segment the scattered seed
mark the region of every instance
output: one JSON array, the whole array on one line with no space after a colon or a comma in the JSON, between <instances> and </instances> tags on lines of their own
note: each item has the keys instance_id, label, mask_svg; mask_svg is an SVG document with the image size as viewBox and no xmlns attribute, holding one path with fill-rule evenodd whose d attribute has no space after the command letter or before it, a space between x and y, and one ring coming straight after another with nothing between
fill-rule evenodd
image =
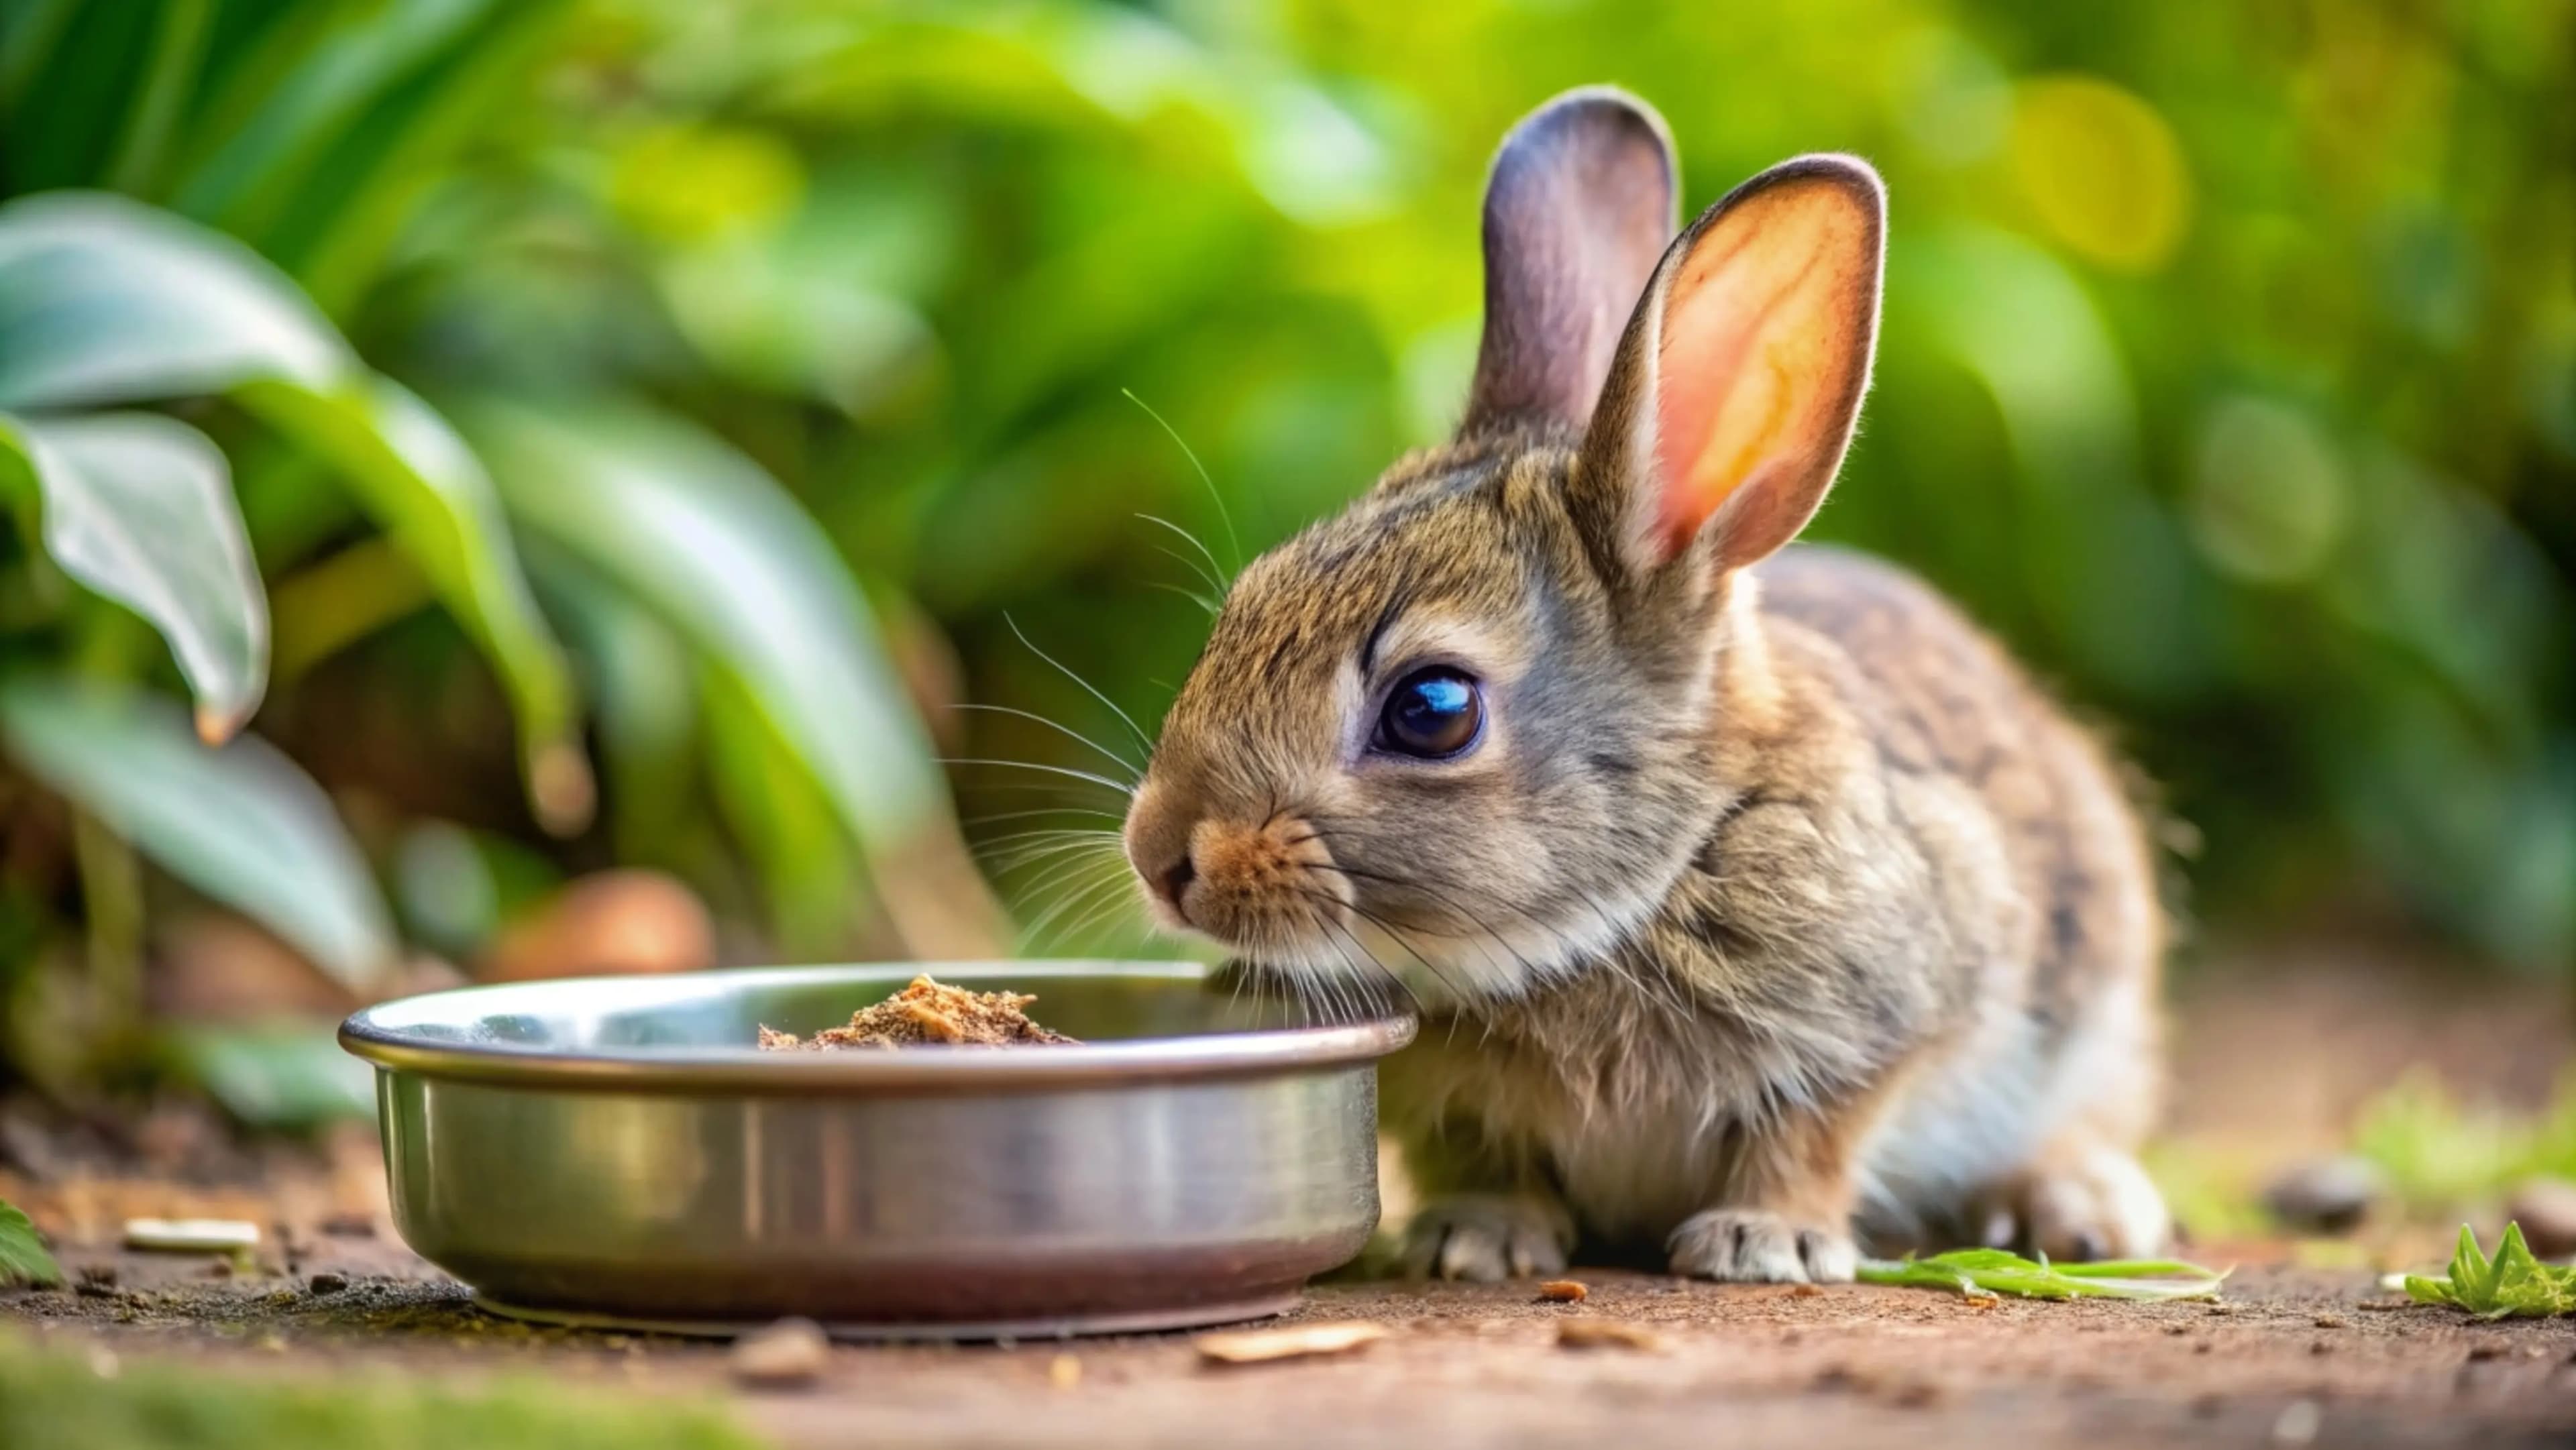
<instances>
[{"instance_id":1,"label":"scattered seed","mask_svg":"<svg viewBox=\"0 0 2576 1450\"><path fill-rule=\"evenodd\" d=\"M738 1381L757 1388L790 1388L805 1386L818 1378L829 1359L829 1340L820 1327L808 1318L785 1318L736 1341L729 1355L730 1370Z\"/></svg>"},{"instance_id":2,"label":"scattered seed","mask_svg":"<svg viewBox=\"0 0 2576 1450\"><path fill-rule=\"evenodd\" d=\"M2364 1300L2355 1305L2358 1310L2373 1312L2390 1312L2413 1307L2413 1301L2405 1300Z\"/></svg>"},{"instance_id":3,"label":"scattered seed","mask_svg":"<svg viewBox=\"0 0 2576 1450\"><path fill-rule=\"evenodd\" d=\"M1813 1283L1802 1283L1791 1286L1787 1296L1793 1298L1807 1298L1820 1297L1824 1291Z\"/></svg>"},{"instance_id":4,"label":"scattered seed","mask_svg":"<svg viewBox=\"0 0 2576 1450\"><path fill-rule=\"evenodd\" d=\"M2192 1332L2190 1326L2183 1324L2168 1324L2163 1332L2171 1336L2179 1337L2188 1335Z\"/></svg>"},{"instance_id":5,"label":"scattered seed","mask_svg":"<svg viewBox=\"0 0 2576 1450\"><path fill-rule=\"evenodd\" d=\"M319 1226L321 1232L327 1235L339 1237L372 1238L377 1233L373 1217L364 1213L345 1212L331 1215L323 1220Z\"/></svg>"},{"instance_id":6,"label":"scattered seed","mask_svg":"<svg viewBox=\"0 0 2576 1450\"><path fill-rule=\"evenodd\" d=\"M1928 1408L1938 1404L1947 1398L1947 1390L1941 1385L1932 1381L1917 1380L1898 1385L1889 1396L1889 1402L1900 1408Z\"/></svg>"},{"instance_id":7,"label":"scattered seed","mask_svg":"<svg viewBox=\"0 0 2576 1450\"><path fill-rule=\"evenodd\" d=\"M82 1265L77 1271L79 1288L84 1291L101 1290L114 1287L120 1278L116 1265L95 1263Z\"/></svg>"},{"instance_id":8,"label":"scattered seed","mask_svg":"<svg viewBox=\"0 0 2576 1450\"><path fill-rule=\"evenodd\" d=\"M123 1226L123 1243L130 1249L173 1252L227 1252L256 1246L260 1241L260 1228L254 1223L237 1220L201 1219L170 1220L139 1218L126 1220Z\"/></svg>"},{"instance_id":9,"label":"scattered seed","mask_svg":"<svg viewBox=\"0 0 2576 1450\"><path fill-rule=\"evenodd\" d=\"M2322 1356L2334 1353L2334 1347L2330 1341L2323 1339L2319 1339L2312 1342L2310 1348L2312 1355Z\"/></svg>"},{"instance_id":10,"label":"scattered seed","mask_svg":"<svg viewBox=\"0 0 2576 1450\"><path fill-rule=\"evenodd\" d=\"M1082 1377L1082 1365L1080 1360L1072 1354L1057 1354L1051 1359L1048 1370L1048 1379L1051 1386L1058 1390L1070 1390L1078 1385Z\"/></svg>"},{"instance_id":11,"label":"scattered seed","mask_svg":"<svg viewBox=\"0 0 2576 1450\"><path fill-rule=\"evenodd\" d=\"M1540 1302L1567 1303L1581 1303L1588 1298L1588 1287L1579 1281L1567 1280L1549 1280L1541 1283L1537 1289Z\"/></svg>"},{"instance_id":12,"label":"scattered seed","mask_svg":"<svg viewBox=\"0 0 2576 1450\"><path fill-rule=\"evenodd\" d=\"M331 1272L321 1272L313 1275L309 1280L307 1286L310 1293L317 1295L328 1295L337 1293L346 1288L348 1281L344 1275Z\"/></svg>"},{"instance_id":13,"label":"scattered seed","mask_svg":"<svg viewBox=\"0 0 2576 1450\"><path fill-rule=\"evenodd\" d=\"M2504 1346L2492 1343L2480 1343L2472 1346L2468 1349L2466 1357L2471 1362L2491 1361L2504 1356Z\"/></svg>"},{"instance_id":14,"label":"scattered seed","mask_svg":"<svg viewBox=\"0 0 2576 1450\"><path fill-rule=\"evenodd\" d=\"M1565 1319L1558 1322L1556 1340L1560 1347L1570 1349L1618 1348L1657 1352L1665 1348L1667 1342L1659 1335L1642 1325L1618 1320L1586 1317Z\"/></svg>"},{"instance_id":15,"label":"scattered seed","mask_svg":"<svg viewBox=\"0 0 2576 1450\"><path fill-rule=\"evenodd\" d=\"M2322 1313L2315 1316L2313 1322L2316 1327L2331 1329L2346 1327L2348 1322L2342 1316L2331 1313Z\"/></svg>"},{"instance_id":16,"label":"scattered seed","mask_svg":"<svg viewBox=\"0 0 2576 1450\"><path fill-rule=\"evenodd\" d=\"M1290 1326L1278 1329L1222 1332L1198 1336L1192 1343L1203 1361L1216 1364L1252 1364L1288 1359L1338 1354L1356 1350L1388 1336L1386 1327L1370 1320Z\"/></svg>"}]
</instances>

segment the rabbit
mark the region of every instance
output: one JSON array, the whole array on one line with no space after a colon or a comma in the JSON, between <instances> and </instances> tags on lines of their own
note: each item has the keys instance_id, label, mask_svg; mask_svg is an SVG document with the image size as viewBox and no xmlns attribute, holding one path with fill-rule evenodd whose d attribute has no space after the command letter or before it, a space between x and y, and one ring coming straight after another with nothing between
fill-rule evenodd
<instances>
[{"instance_id":1,"label":"rabbit","mask_svg":"<svg viewBox=\"0 0 2576 1450\"><path fill-rule=\"evenodd\" d=\"M1985 1242L2073 1258L2148 1254L2168 1237L2168 1213L2135 1154L2159 1098L2158 972L2165 928L2153 851L2121 769L1986 636L1924 582L1863 554L1791 543L1823 501L1855 428L1874 355L1885 225L1882 181L1858 158L1813 154L1759 173L1677 232L1675 158L1661 117L1623 91L1587 87L1552 100L1508 133L1484 200L1485 322L1464 416L1452 442L1400 459L1354 504L1253 561L1231 586L1131 799L1121 842L1153 918L1328 1001L1391 981L1418 1003L1423 1031L1381 1071L1382 1116L1426 1202L1402 1241L1416 1272L1478 1281L1562 1271L1576 1245L1655 1256L1675 1274L1735 1282L1847 1282L1860 1254Z\"/></svg>"}]
</instances>

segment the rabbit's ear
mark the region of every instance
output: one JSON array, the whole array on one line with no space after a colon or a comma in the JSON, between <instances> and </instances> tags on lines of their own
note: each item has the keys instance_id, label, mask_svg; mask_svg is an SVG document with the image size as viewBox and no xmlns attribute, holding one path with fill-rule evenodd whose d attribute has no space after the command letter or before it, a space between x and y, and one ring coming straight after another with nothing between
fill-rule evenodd
<instances>
[{"instance_id":1,"label":"rabbit's ear","mask_svg":"<svg viewBox=\"0 0 2576 1450\"><path fill-rule=\"evenodd\" d=\"M1868 383L1878 319L1884 232L1884 191L1875 170L1853 157L1810 155L1764 171L1707 210L1667 250L1627 325L1568 492L1568 506L1588 538L1637 573L1652 572L1704 537L1720 570L1749 566L1791 540L1819 507L1843 458Z\"/></svg>"},{"instance_id":2,"label":"rabbit's ear","mask_svg":"<svg viewBox=\"0 0 2576 1450\"><path fill-rule=\"evenodd\" d=\"M1494 161L1484 206L1485 316L1480 352L1461 436L1533 424L1583 429L1590 417L1629 313L1677 225L1673 153L1663 121L1645 103L1614 88L1592 87L1566 92L1524 119L1505 139Z\"/></svg>"}]
</instances>

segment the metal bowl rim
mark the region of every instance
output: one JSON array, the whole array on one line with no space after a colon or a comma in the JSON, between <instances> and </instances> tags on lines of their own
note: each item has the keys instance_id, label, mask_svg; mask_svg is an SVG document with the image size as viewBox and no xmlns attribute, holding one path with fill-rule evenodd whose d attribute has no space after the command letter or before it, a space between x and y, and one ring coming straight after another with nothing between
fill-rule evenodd
<instances>
[{"instance_id":1,"label":"metal bowl rim","mask_svg":"<svg viewBox=\"0 0 2576 1450\"><path fill-rule=\"evenodd\" d=\"M792 1054L737 1048L598 1049L570 1052L492 1042L460 1042L388 1025L382 1018L440 1005L440 1023L462 1023L508 1010L510 1000L596 991L603 1004L640 1009L714 988L749 990L776 985L809 985L828 977L867 985L927 973L962 984L999 978L1104 977L1203 983L1210 972L1194 962L1036 961L1032 962L888 963L737 969L645 976L609 976L470 986L404 998L363 1009L344 1020L337 1037L345 1050L384 1069L487 1084L631 1091L793 1093L1022 1090L1197 1080L1306 1071L1373 1063L1410 1043L1418 1025L1409 1013L1338 1024L1074 1044L1033 1051L934 1048L896 1052Z\"/></svg>"}]
</instances>

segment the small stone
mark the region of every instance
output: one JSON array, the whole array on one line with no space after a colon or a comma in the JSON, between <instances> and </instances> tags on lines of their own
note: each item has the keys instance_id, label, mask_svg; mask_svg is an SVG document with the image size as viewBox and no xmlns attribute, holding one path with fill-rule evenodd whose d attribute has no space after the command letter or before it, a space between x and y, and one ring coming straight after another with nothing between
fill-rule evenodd
<instances>
[{"instance_id":1,"label":"small stone","mask_svg":"<svg viewBox=\"0 0 2576 1450\"><path fill-rule=\"evenodd\" d=\"M348 1281L344 1275L330 1272L315 1273L308 1281L307 1286L309 1292L315 1295L328 1295L337 1293L346 1288Z\"/></svg>"},{"instance_id":2,"label":"small stone","mask_svg":"<svg viewBox=\"0 0 2576 1450\"><path fill-rule=\"evenodd\" d=\"M2526 1180L2510 1194L2507 1211L2511 1220L2520 1225L2525 1239L2534 1254L2547 1259L2576 1254L2576 1182L2545 1176Z\"/></svg>"},{"instance_id":3,"label":"small stone","mask_svg":"<svg viewBox=\"0 0 2576 1450\"><path fill-rule=\"evenodd\" d=\"M2340 1235L2358 1227L2386 1192L2382 1170L2365 1158L2346 1156L2297 1166L2274 1180L2263 1193L2264 1207L2293 1232Z\"/></svg>"},{"instance_id":4,"label":"small stone","mask_svg":"<svg viewBox=\"0 0 2576 1450\"><path fill-rule=\"evenodd\" d=\"M2271 1434L2272 1443L2287 1446L2303 1446L2315 1441L2322 1426L2322 1411L2314 1400L2297 1400L2284 1408L2274 1423Z\"/></svg>"},{"instance_id":5,"label":"small stone","mask_svg":"<svg viewBox=\"0 0 2576 1450\"><path fill-rule=\"evenodd\" d=\"M1660 1335L1640 1324L1600 1318L1571 1318L1558 1322L1556 1340L1559 1347L1576 1350L1611 1348L1659 1352L1667 1346Z\"/></svg>"},{"instance_id":6,"label":"small stone","mask_svg":"<svg viewBox=\"0 0 2576 1450\"><path fill-rule=\"evenodd\" d=\"M808 1385L820 1376L828 1361L830 1342L818 1324L807 1318L785 1318L736 1341L729 1357L731 1371L738 1381L758 1388L790 1388Z\"/></svg>"}]
</instances>

